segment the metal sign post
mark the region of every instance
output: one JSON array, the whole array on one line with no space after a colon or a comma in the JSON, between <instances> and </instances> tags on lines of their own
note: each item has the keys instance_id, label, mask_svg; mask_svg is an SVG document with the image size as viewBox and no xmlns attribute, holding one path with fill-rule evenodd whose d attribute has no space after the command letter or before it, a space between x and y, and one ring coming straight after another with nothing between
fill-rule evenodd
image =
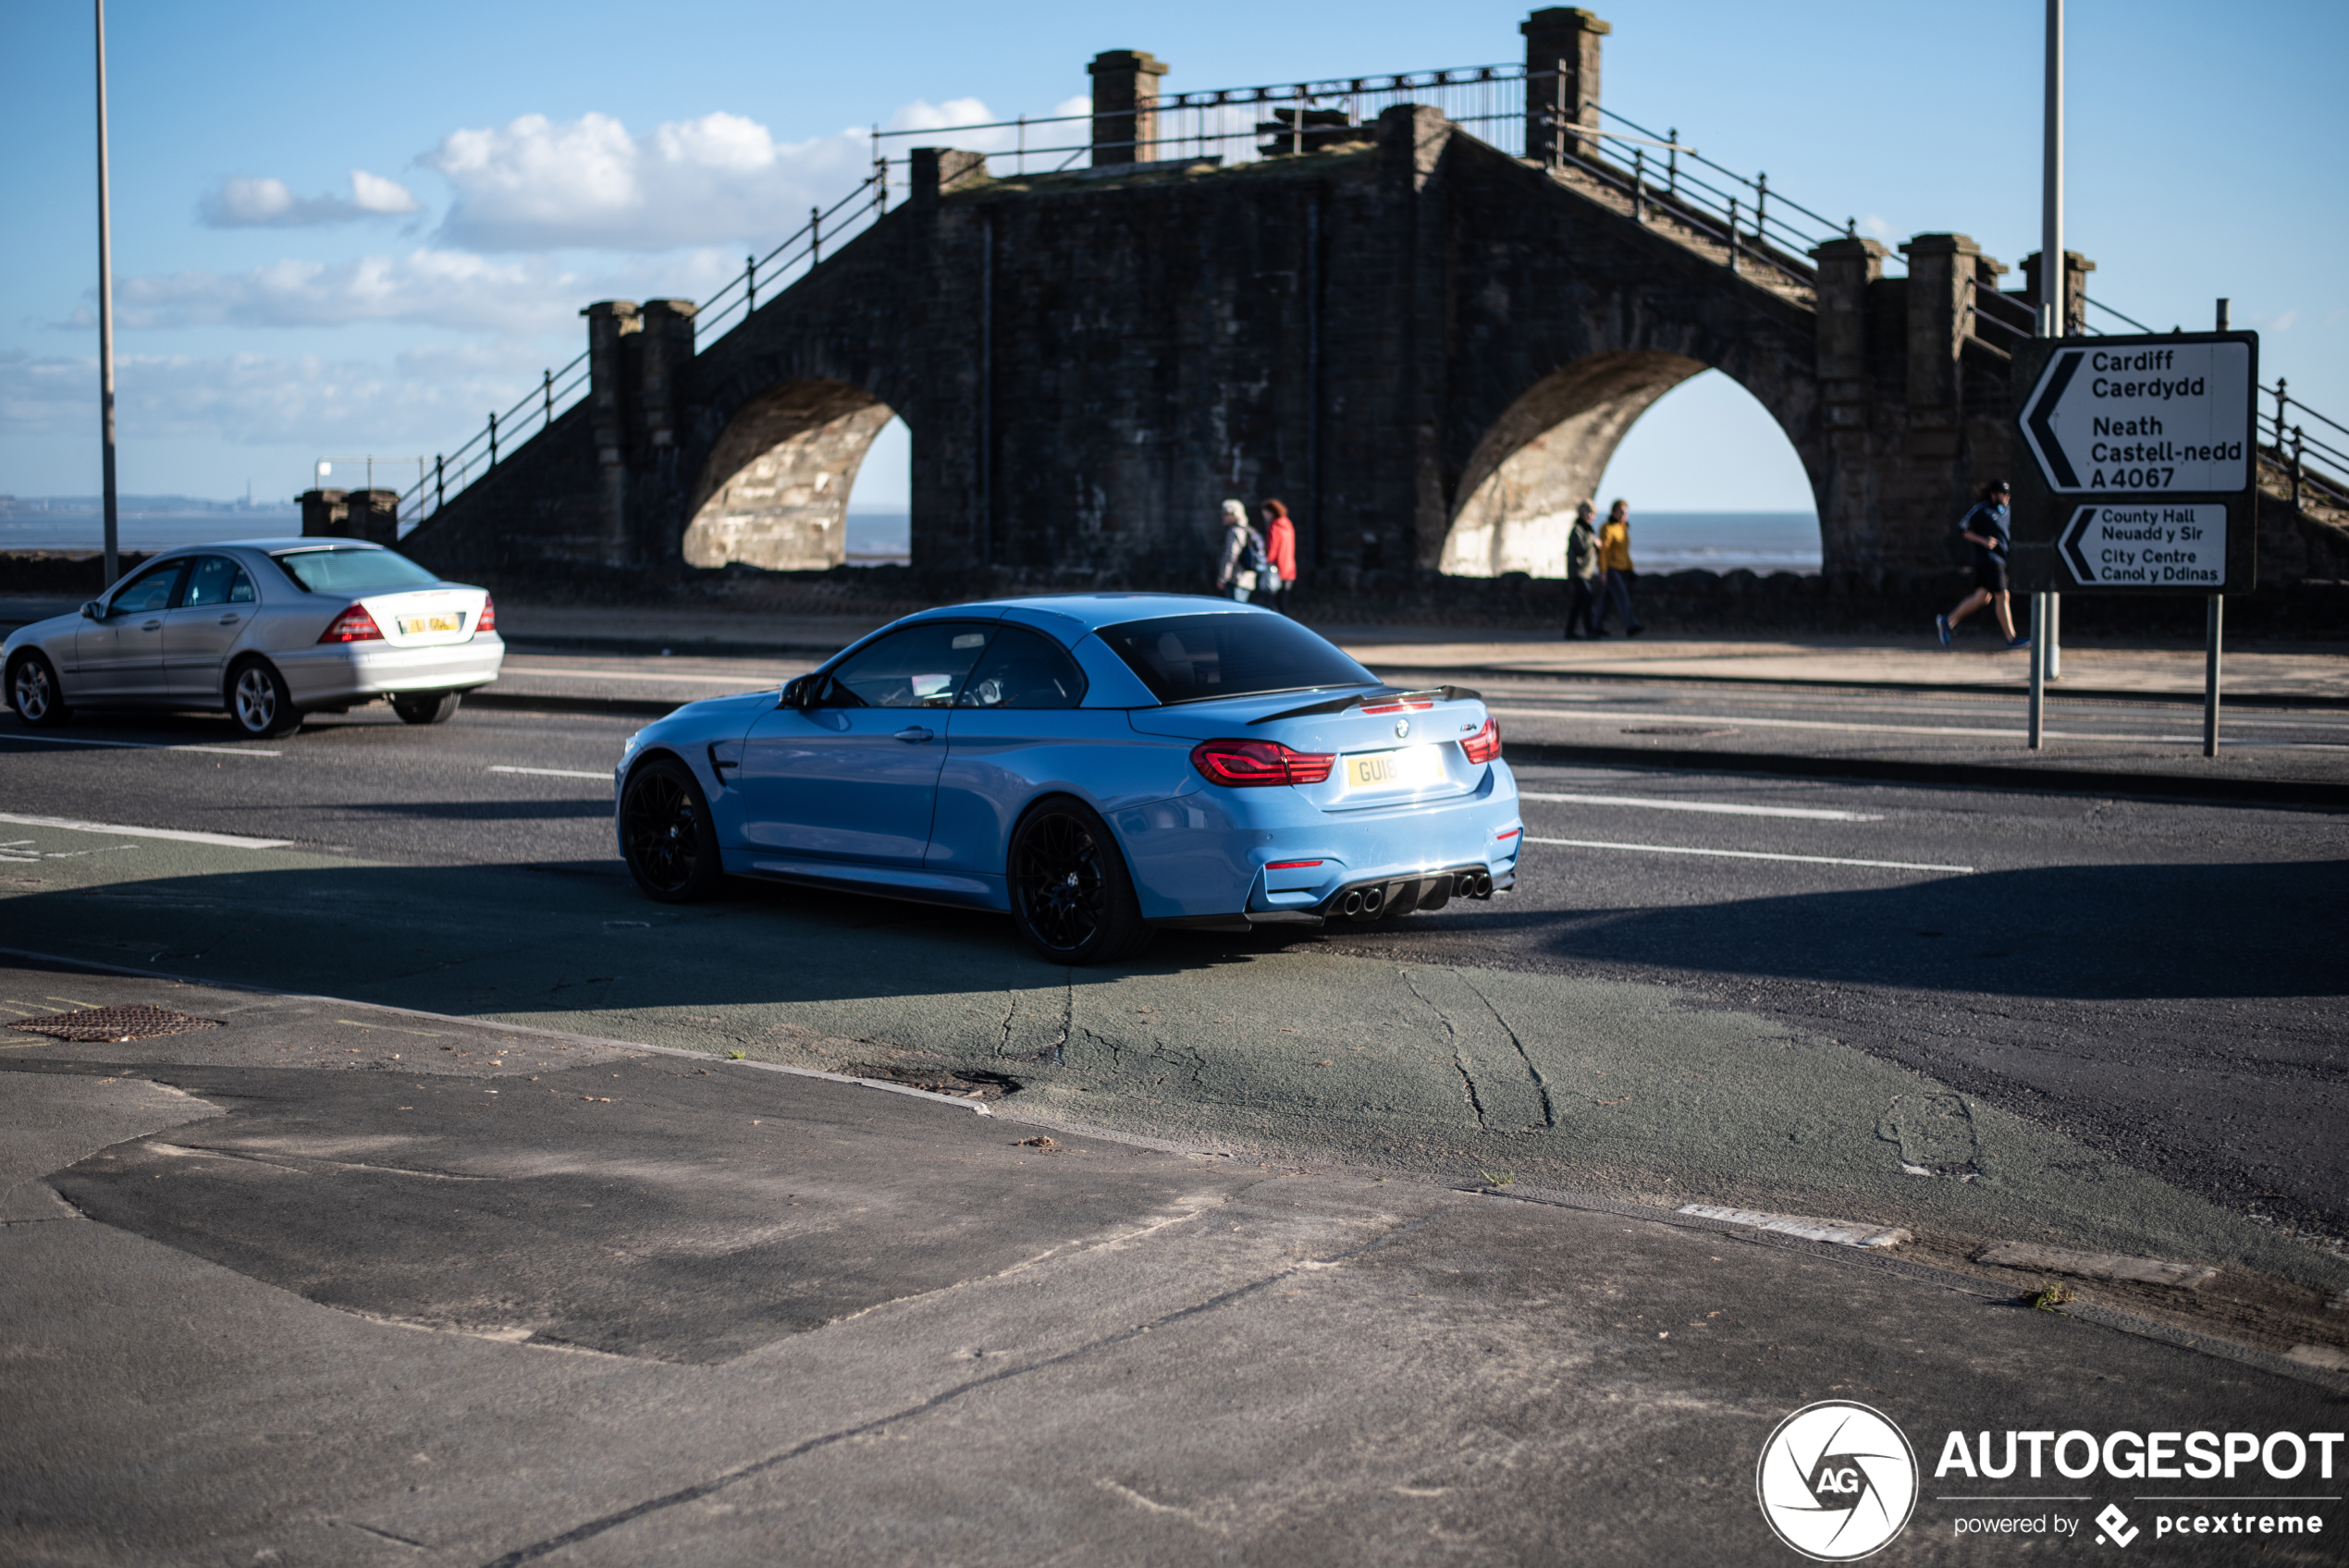
<instances>
[{"instance_id":1,"label":"metal sign post","mask_svg":"<svg viewBox=\"0 0 2349 1568\"><path fill-rule=\"evenodd\" d=\"M2209 596L2205 753L2216 755L2220 594L2250 591L2256 581L2257 336L2254 333L2218 332L2035 340L2019 348L2014 362L2017 429L2033 460L2014 476L2012 573L2017 585L2039 595L2060 592L2131 595L2191 594ZM2042 637L2033 643L2033 744L2038 744L2045 668Z\"/></svg>"}]
</instances>

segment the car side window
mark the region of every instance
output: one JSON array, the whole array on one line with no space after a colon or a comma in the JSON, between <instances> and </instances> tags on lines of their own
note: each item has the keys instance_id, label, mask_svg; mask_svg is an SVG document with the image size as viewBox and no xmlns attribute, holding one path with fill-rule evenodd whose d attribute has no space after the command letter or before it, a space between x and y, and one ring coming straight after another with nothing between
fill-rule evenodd
<instances>
[{"instance_id":1,"label":"car side window","mask_svg":"<svg viewBox=\"0 0 2349 1568\"><path fill-rule=\"evenodd\" d=\"M229 602L237 581L244 576L234 559L214 556L199 557L191 570L179 602L182 607L201 607L217 606ZM245 583L248 600L251 596L251 585L248 579Z\"/></svg>"},{"instance_id":2,"label":"car side window","mask_svg":"<svg viewBox=\"0 0 2349 1568\"><path fill-rule=\"evenodd\" d=\"M976 623L933 622L906 628L884 636L852 655L830 673L811 705L820 707L918 708L952 706L965 679L983 652L995 628Z\"/></svg>"},{"instance_id":3,"label":"car side window","mask_svg":"<svg viewBox=\"0 0 2349 1568\"><path fill-rule=\"evenodd\" d=\"M109 617L158 612L168 606L185 564L183 560L174 560L152 568L132 580L108 601Z\"/></svg>"},{"instance_id":4,"label":"car side window","mask_svg":"<svg viewBox=\"0 0 2349 1568\"><path fill-rule=\"evenodd\" d=\"M1054 642L1039 633L1007 625L1001 629L961 692L957 705L966 707L1028 710L1075 708L1081 703L1088 683L1073 658Z\"/></svg>"},{"instance_id":5,"label":"car side window","mask_svg":"<svg viewBox=\"0 0 2349 1568\"><path fill-rule=\"evenodd\" d=\"M252 579L243 568L240 567L236 571L226 602L232 604L246 604L257 602L256 589Z\"/></svg>"}]
</instances>

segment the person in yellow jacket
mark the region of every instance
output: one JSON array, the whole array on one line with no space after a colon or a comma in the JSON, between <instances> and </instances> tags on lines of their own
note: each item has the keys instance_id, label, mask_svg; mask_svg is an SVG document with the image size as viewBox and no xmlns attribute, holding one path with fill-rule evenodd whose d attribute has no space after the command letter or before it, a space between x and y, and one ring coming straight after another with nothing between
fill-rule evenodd
<instances>
[{"instance_id":1,"label":"person in yellow jacket","mask_svg":"<svg viewBox=\"0 0 2349 1568\"><path fill-rule=\"evenodd\" d=\"M1629 543L1629 509L1627 501L1618 497L1612 503L1607 519L1598 533L1599 563L1605 574L1600 607L1593 622L1593 632L1601 635L1608 608L1617 610L1626 636L1637 636L1645 630L1632 607L1629 587L1634 571Z\"/></svg>"}]
</instances>

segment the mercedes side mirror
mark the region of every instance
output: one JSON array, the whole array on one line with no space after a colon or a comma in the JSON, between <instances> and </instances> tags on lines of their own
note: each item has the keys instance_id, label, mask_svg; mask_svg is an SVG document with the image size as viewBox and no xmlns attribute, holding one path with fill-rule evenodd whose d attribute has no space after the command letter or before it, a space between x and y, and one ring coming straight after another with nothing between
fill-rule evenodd
<instances>
[{"instance_id":1,"label":"mercedes side mirror","mask_svg":"<svg viewBox=\"0 0 2349 1568\"><path fill-rule=\"evenodd\" d=\"M103 619L104 610L98 600L85 601L80 606L80 612L83 618L94 620Z\"/></svg>"}]
</instances>

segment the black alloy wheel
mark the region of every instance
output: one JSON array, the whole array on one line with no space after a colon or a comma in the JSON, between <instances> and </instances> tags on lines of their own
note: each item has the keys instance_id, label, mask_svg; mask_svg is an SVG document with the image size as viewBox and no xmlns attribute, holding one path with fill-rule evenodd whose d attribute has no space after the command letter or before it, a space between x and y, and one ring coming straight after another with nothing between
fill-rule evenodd
<instances>
[{"instance_id":1,"label":"black alloy wheel","mask_svg":"<svg viewBox=\"0 0 2349 1568\"><path fill-rule=\"evenodd\" d=\"M21 722L35 729L62 725L70 717L71 710L62 700L62 692L55 671L43 654L36 650L20 653L8 668L6 685L9 701Z\"/></svg>"},{"instance_id":2,"label":"black alloy wheel","mask_svg":"<svg viewBox=\"0 0 2349 1568\"><path fill-rule=\"evenodd\" d=\"M445 723L458 712L462 699L462 692L449 692L395 694L390 699L390 706L402 722L412 725L429 725Z\"/></svg>"},{"instance_id":3,"label":"black alloy wheel","mask_svg":"<svg viewBox=\"0 0 2349 1568\"><path fill-rule=\"evenodd\" d=\"M238 666L228 676L227 695L229 713L239 730L248 738L260 740L283 738L300 729L303 717L294 706L281 676L266 662L256 657Z\"/></svg>"},{"instance_id":4,"label":"black alloy wheel","mask_svg":"<svg viewBox=\"0 0 2349 1568\"><path fill-rule=\"evenodd\" d=\"M1015 925L1039 955L1054 963L1079 965L1113 962L1138 952L1153 933L1142 918L1123 855L1102 819L1078 802L1063 798L1042 802L1025 817L1014 834L1007 870Z\"/></svg>"},{"instance_id":5,"label":"black alloy wheel","mask_svg":"<svg viewBox=\"0 0 2349 1568\"><path fill-rule=\"evenodd\" d=\"M624 786L620 816L625 861L640 889L658 902L683 903L705 900L715 893L722 878L714 824L695 779L683 765L669 757L653 757L636 766Z\"/></svg>"}]
</instances>

